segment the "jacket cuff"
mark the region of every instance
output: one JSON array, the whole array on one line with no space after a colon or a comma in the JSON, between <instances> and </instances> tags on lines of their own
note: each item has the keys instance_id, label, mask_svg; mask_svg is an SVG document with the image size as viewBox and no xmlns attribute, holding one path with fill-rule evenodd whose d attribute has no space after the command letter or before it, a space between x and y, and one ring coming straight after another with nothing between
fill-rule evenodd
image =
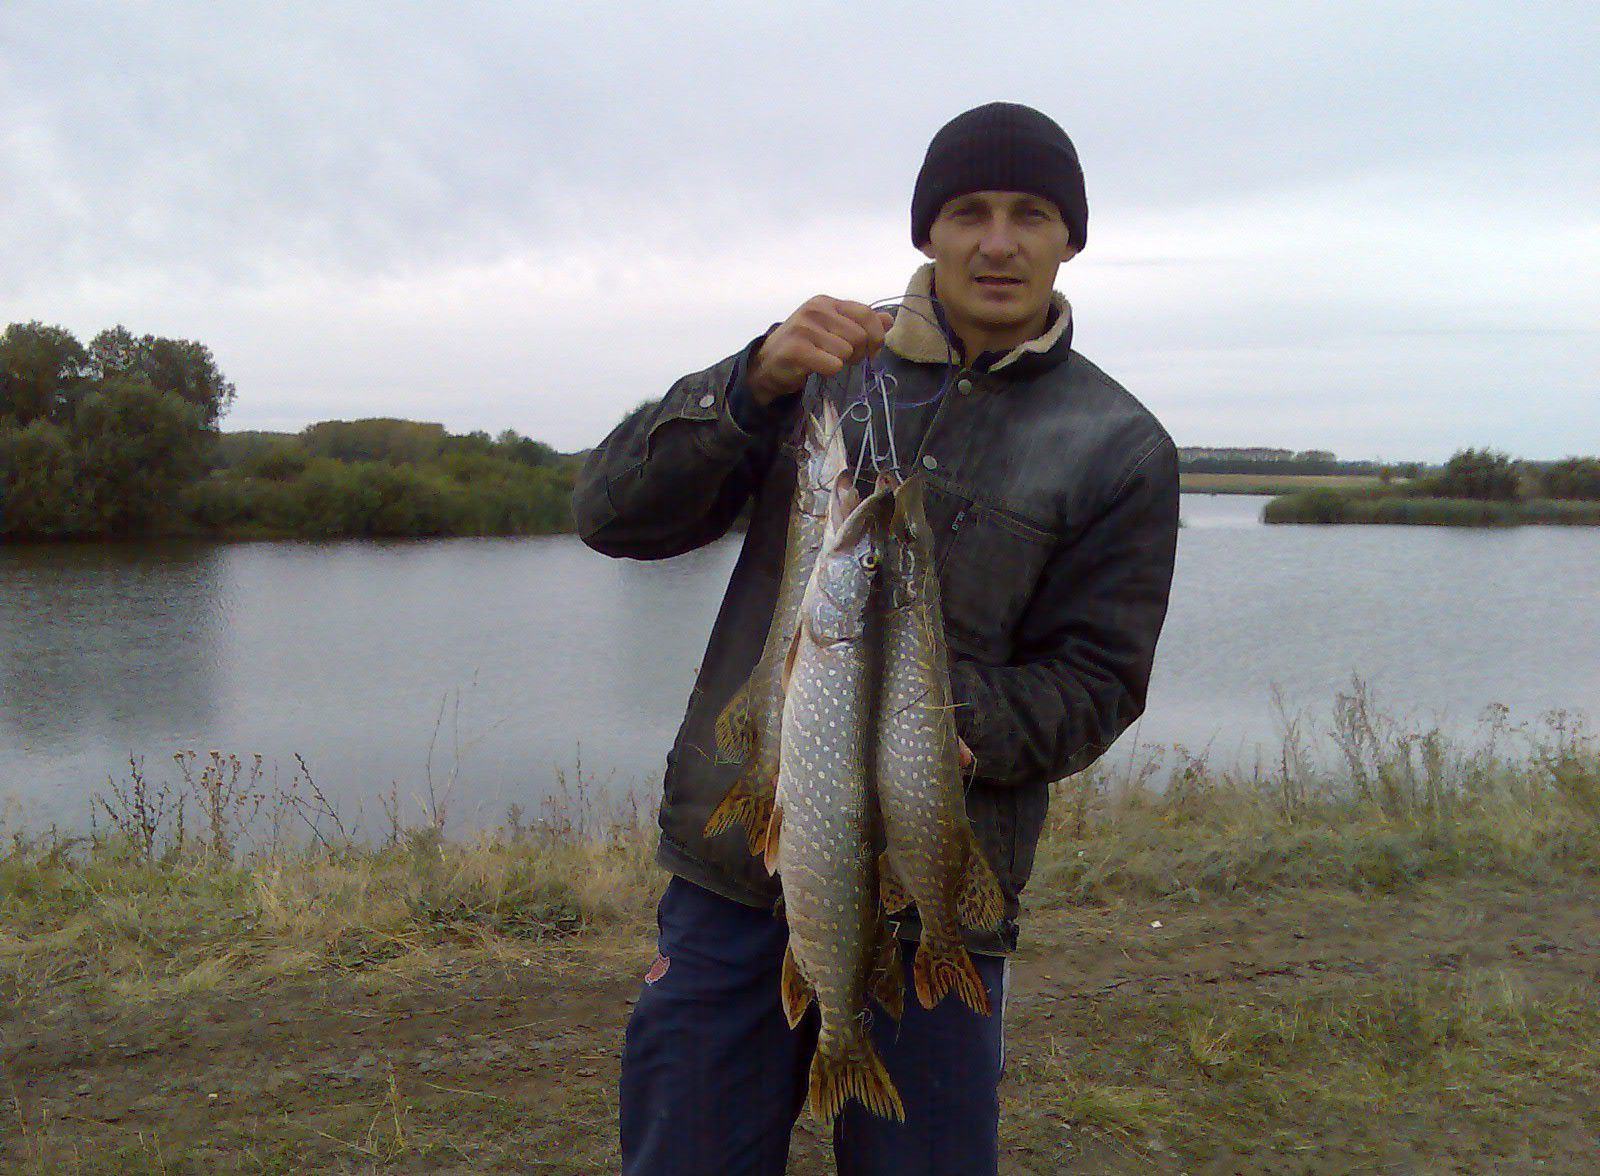
<instances>
[{"instance_id":1,"label":"jacket cuff","mask_svg":"<svg viewBox=\"0 0 1600 1176\"><path fill-rule=\"evenodd\" d=\"M731 459L755 445L769 440L769 433L746 428L735 415L729 399L736 385L743 383L743 371L752 348L759 339L740 352L726 358L702 373L687 378L673 391L663 413L650 428L652 439L657 429L672 421L690 421L709 427L697 433L696 440L706 455Z\"/></svg>"},{"instance_id":2,"label":"jacket cuff","mask_svg":"<svg viewBox=\"0 0 1600 1176\"><path fill-rule=\"evenodd\" d=\"M743 431L753 436L767 437L777 431L791 416L794 404L800 397L787 397L770 404L762 404L756 398L747 381L749 365L756 351L771 333L771 329L751 342L737 357L726 393L726 401L729 415Z\"/></svg>"}]
</instances>

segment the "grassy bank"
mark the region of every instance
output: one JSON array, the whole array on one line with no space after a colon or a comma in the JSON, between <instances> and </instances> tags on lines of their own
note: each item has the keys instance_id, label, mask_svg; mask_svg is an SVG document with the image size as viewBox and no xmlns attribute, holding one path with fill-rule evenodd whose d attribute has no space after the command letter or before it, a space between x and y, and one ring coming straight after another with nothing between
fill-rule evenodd
<instances>
[{"instance_id":1,"label":"grassy bank","mask_svg":"<svg viewBox=\"0 0 1600 1176\"><path fill-rule=\"evenodd\" d=\"M142 999L464 943L498 952L643 926L661 880L652 861L653 826L634 806L605 802L582 774L559 780L556 798L536 821L514 810L503 826L459 840L443 836L443 819L405 827L389 804L390 826L377 838L354 837L303 772L274 796L262 795L259 766L215 754L158 785L139 771L97 798L99 820L89 836L11 832L0 866L0 975L11 992L67 982L122 999ZM1298 735L1287 738L1276 767L1247 774L1217 770L1179 748L1149 755L1136 770L1094 769L1058 784L1027 899L1041 909L1133 898L1266 893L1309 886L1363 893L1400 891L1436 878L1485 874L1519 879L1600 873L1600 750L1580 726L1557 714L1538 727L1512 726L1503 710L1490 713L1476 743L1454 744L1435 730L1408 729L1380 714L1359 682L1335 701L1330 737L1343 769L1323 773Z\"/></svg>"},{"instance_id":2,"label":"grassy bank","mask_svg":"<svg viewBox=\"0 0 1600 1176\"><path fill-rule=\"evenodd\" d=\"M1311 489L1328 489L1343 490L1376 487L1382 484L1378 476L1356 475L1283 475L1180 472L1180 491L1188 493L1278 495Z\"/></svg>"},{"instance_id":3,"label":"grassy bank","mask_svg":"<svg viewBox=\"0 0 1600 1176\"><path fill-rule=\"evenodd\" d=\"M1600 744L1561 713L1527 726L1494 708L1469 740L1388 719L1359 682L1337 697L1318 750L1292 726L1273 762L1248 772L1220 769L1179 749L1159 749L1120 769L1097 768L1057 785L1032 884L1008 1020L1002 1139L1007 1176L1043 1171L1303 1173L1396 1170L1429 1155L1450 1172L1588 1171L1600 1068L1600 1006L1592 925L1600 890ZM548 809L467 838L447 838L438 806L408 825L390 795L388 828L357 837L303 771L274 791L254 764L220 756L182 760L168 778L131 770L100 798L95 829L79 838L9 829L0 861L0 961L10 1086L0 1107L0 1166L26 1173L522 1172L615 1171L616 1045L650 950L650 911L663 879L651 863L651 825L631 804L603 802L581 771L562 779ZM802 1120L790 1172L829 1172L826 1137Z\"/></svg>"},{"instance_id":4,"label":"grassy bank","mask_svg":"<svg viewBox=\"0 0 1600 1176\"><path fill-rule=\"evenodd\" d=\"M1519 501L1494 501L1478 499L1421 497L1369 492L1353 493L1330 489L1311 489L1282 494L1265 505L1263 517L1266 523L1376 524L1466 526L1509 526L1533 524L1600 526L1600 502L1574 500L1534 499Z\"/></svg>"}]
</instances>

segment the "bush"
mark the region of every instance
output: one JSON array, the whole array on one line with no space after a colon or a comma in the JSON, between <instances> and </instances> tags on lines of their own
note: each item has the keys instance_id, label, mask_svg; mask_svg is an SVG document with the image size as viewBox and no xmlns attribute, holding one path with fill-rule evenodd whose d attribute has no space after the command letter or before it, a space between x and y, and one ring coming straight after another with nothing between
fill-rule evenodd
<instances>
[{"instance_id":1,"label":"bush","mask_svg":"<svg viewBox=\"0 0 1600 1176\"><path fill-rule=\"evenodd\" d=\"M1443 472L1431 481L1431 491L1436 497L1475 499L1494 501L1514 501L1520 496L1522 479L1511 459L1505 454L1489 450L1466 449L1458 452L1447 462Z\"/></svg>"},{"instance_id":2,"label":"bush","mask_svg":"<svg viewBox=\"0 0 1600 1176\"><path fill-rule=\"evenodd\" d=\"M1539 477L1544 495L1551 499L1600 501L1600 458L1571 457L1547 467Z\"/></svg>"}]
</instances>

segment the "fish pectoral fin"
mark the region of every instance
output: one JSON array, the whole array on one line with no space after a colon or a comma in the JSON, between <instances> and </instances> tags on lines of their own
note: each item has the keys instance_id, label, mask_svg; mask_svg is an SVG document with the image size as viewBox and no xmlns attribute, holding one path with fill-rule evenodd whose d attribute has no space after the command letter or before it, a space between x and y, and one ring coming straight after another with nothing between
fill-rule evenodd
<instances>
[{"instance_id":1,"label":"fish pectoral fin","mask_svg":"<svg viewBox=\"0 0 1600 1176\"><path fill-rule=\"evenodd\" d=\"M771 808L768 824L765 831L762 849L763 864L769 874L776 874L778 867L780 838L783 814L782 806L774 801Z\"/></svg>"},{"instance_id":2,"label":"fish pectoral fin","mask_svg":"<svg viewBox=\"0 0 1600 1176\"><path fill-rule=\"evenodd\" d=\"M967 1007L982 1015L990 1014L990 1007L983 983L967 950L959 940L937 943L931 940L925 926L923 936L913 960L913 981L919 1003L926 1009L933 1009L953 987Z\"/></svg>"},{"instance_id":3,"label":"fish pectoral fin","mask_svg":"<svg viewBox=\"0 0 1600 1176\"><path fill-rule=\"evenodd\" d=\"M870 1037L863 1031L856 1035L838 1056L828 1055L820 1047L813 1057L810 1071L809 1104L813 1114L822 1125L829 1125L848 1099L854 1098L873 1113L888 1119L904 1121L905 1113L902 1101Z\"/></svg>"},{"instance_id":4,"label":"fish pectoral fin","mask_svg":"<svg viewBox=\"0 0 1600 1176\"><path fill-rule=\"evenodd\" d=\"M879 885L881 904L884 912L892 914L903 910L910 906L913 900L911 895L899 878L890 861L889 851L885 850L879 857Z\"/></svg>"},{"instance_id":5,"label":"fish pectoral fin","mask_svg":"<svg viewBox=\"0 0 1600 1176\"><path fill-rule=\"evenodd\" d=\"M781 689L785 697L787 696L794 668L798 655L801 640L806 628L806 622L803 615L790 639L783 667L781 678Z\"/></svg>"},{"instance_id":6,"label":"fish pectoral fin","mask_svg":"<svg viewBox=\"0 0 1600 1176\"><path fill-rule=\"evenodd\" d=\"M715 721L714 731L718 763L741 763L754 748L756 733L752 680L747 679L725 705Z\"/></svg>"},{"instance_id":7,"label":"fish pectoral fin","mask_svg":"<svg viewBox=\"0 0 1600 1176\"><path fill-rule=\"evenodd\" d=\"M899 1021L903 1013L905 981L898 944L888 920L880 913L876 927L872 967L868 977L868 991L894 1020Z\"/></svg>"},{"instance_id":8,"label":"fish pectoral fin","mask_svg":"<svg viewBox=\"0 0 1600 1176\"><path fill-rule=\"evenodd\" d=\"M783 1011L791 1029L797 1027L807 1008L814 999L814 990L802 973L793 952L792 945L787 945L782 963L781 980L781 995Z\"/></svg>"},{"instance_id":9,"label":"fish pectoral fin","mask_svg":"<svg viewBox=\"0 0 1600 1176\"><path fill-rule=\"evenodd\" d=\"M990 931L998 928L1004 917L1004 897L994 873L969 827L967 833L968 847L956 901L956 915L962 924L975 930Z\"/></svg>"},{"instance_id":10,"label":"fish pectoral fin","mask_svg":"<svg viewBox=\"0 0 1600 1176\"><path fill-rule=\"evenodd\" d=\"M709 838L720 834L738 824L745 830L748 848L752 855L762 855L765 849L777 777L762 773L758 767L747 766L711 815L704 828L704 835Z\"/></svg>"}]
</instances>

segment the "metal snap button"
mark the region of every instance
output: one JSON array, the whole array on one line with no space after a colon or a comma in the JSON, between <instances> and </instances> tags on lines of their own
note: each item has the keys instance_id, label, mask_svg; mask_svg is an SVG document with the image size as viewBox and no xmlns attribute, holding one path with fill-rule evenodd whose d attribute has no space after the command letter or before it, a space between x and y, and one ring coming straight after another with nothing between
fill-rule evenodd
<instances>
[{"instance_id":1,"label":"metal snap button","mask_svg":"<svg viewBox=\"0 0 1600 1176\"><path fill-rule=\"evenodd\" d=\"M921 462L924 467L929 470L935 470L938 465L937 459L932 454L922 456Z\"/></svg>"},{"instance_id":2,"label":"metal snap button","mask_svg":"<svg viewBox=\"0 0 1600 1176\"><path fill-rule=\"evenodd\" d=\"M715 394L711 393L707 393L698 400L699 407L704 408L710 408L715 404L716 400Z\"/></svg>"},{"instance_id":3,"label":"metal snap button","mask_svg":"<svg viewBox=\"0 0 1600 1176\"><path fill-rule=\"evenodd\" d=\"M963 394L970 394L973 390L973 385L970 379L963 378L958 381L956 386L958 391Z\"/></svg>"}]
</instances>

